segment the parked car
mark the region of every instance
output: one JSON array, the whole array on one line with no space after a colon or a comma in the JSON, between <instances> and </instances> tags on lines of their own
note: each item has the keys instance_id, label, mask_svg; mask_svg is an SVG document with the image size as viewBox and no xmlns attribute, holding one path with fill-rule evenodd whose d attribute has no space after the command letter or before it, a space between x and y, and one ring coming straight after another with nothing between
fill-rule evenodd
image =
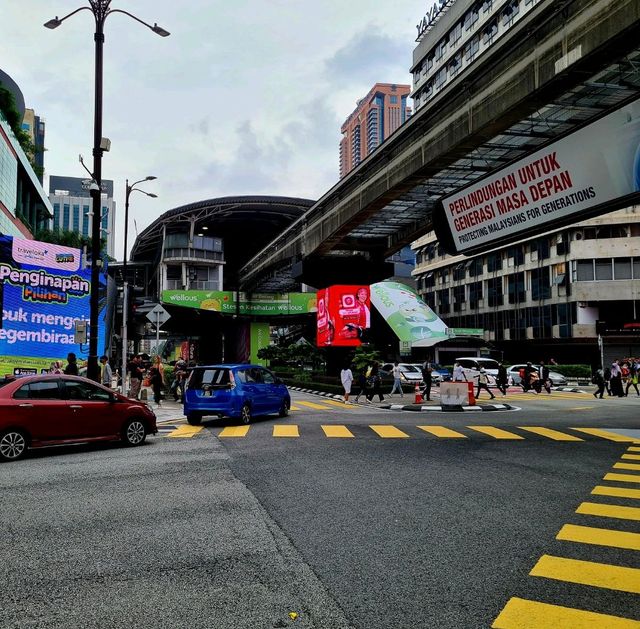
<instances>
[{"instance_id":1,"label":"parked car","mask_svg":"<svg viewBox=\"0 0 640 629\"><path fill-rule=\"evenodd\" d=\"M462 367L468 380L475 382L481 368L484 368L488 378L488 384L491 386L495 386L495 382L498 372L499 364L495 359L480 357L462 357L455 359L455 362L459 363Z\"/></svg>"},{"instance_id":2,"label":"parked car","mask_svg":"<svg viewBox=\"0 0 640 629\"><path fill-rule=\"evenodd\" d=\"M398 366L401 373L401 382L414 384L422 381L421 367L407 363L399 363ZM385 363L380 369L380 371L383 376L383 380L386 382L393 379L393 373L394 363Z\"/></svg>"},{"instance_id":3,"label":"parked car","mask_svg":"<svg viewBox=\"0 0 640 629\"><path fill-rule=\"evenodd\" d=\"M155 413L144 403L128 398L85 378L65 375L42 375L3 379L0 383L0 460L11 461L19 459L31 448L80 442L122 440L126 445L135 446L143 444L148 434L157 432Z\"/></svg>"},{"instance_id":4,"label":"parked car","mask_svg":"<svg viewBox=\"0 0 640 629\"><path fill-rule=\"evenodd\" d=\"M522 379L520 375L520 370L526 367L526 364L516 364L507 368L507 374L511 383L515 385L521 385ZM549 378L553 386L565 386L568 384L565 376L555 371L549 371ZM538 371L540 374L540 365L533 365Z\"/></svg>"},{"instance_id":5,"label":"parked car","mask_svg":"<svg viewBox=\"0 0 640 629\"><path fill-rule=\"evenodd\" d=\"M215 365L193 367L187 382L184 398L184 412L190 425L199 425L203 417L210 416L238 418L244 424L249 424L254 416L277 414L282 418L288 415L291 403L290 395L286 385L269 370L259 365L241 364L219 364Z\"/></svg>"}]
</instances>

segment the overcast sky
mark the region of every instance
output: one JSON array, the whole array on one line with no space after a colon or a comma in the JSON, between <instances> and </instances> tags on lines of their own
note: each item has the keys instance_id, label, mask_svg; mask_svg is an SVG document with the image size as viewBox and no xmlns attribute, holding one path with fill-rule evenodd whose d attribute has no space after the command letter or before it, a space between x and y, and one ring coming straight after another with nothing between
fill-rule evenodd
<instances>
[{"instance_id":1,"label":"overcast sky","mask_svg":"<svg viewBox=\"0 0 640 629\"><path fill-rule=\"evenodd\" d=\"M340 125L375 82L411 83L410 69L417 23L426 9L424 0L396 0L392 3L363 0L233 0L182 0L178 3L147 0L114 0L111 7L124 9L171 32L171 36L163 39L121 13L109 16L105 30L103 135L111 139L111 150L103 159L103 179L113 179L118 206L116 254L122 256L125 178L133 181L152 174L159 178L144 188L159 195L156 200L134 193L130 203L130 246L134 233L133 218L140 231L164 211L191 202L228 195L271 194L317 199L337 181ZM88 11L79 12L53 31L41 25L56 15L60 17L87 3L83 0L3 0L0 7L0 67L20 85L26 104L46 120L46 175L85 176L77 157L80 152L90 168L93 133L93 18Z\"/></svg>"}]
</instances>

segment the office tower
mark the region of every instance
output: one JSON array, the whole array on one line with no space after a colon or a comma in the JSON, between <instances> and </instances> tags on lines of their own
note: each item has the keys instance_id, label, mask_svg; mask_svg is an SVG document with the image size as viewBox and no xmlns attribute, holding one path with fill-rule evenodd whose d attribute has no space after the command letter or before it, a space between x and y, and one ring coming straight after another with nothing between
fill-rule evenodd
<instances>
[{"instance_id":1,"label":"office tower","mask_svg":"<svg viewBox=\"0 0 640 629\"><path fill-rule=\"evenodd\" d=\"M53 207L54 216L51 228L55 231L73 231L90 238L92 231L92 221L90 189L91 180L73 177L51 176L49 184L49 197ZM114 234L116 205L113 196L113 180L102 180L101 236L106 239L106 251L109 256L114 257Z\"/></svg>"},{"instance_id":2,"label":"office tower","mask_svg":"<svg viewBox=\"0 0 640 629\"><path fill-rule=\"evenodd\" d=\"M358 101L356 109L352 112L342 125L341 130L343 137L340 144L340 178L344 177L404 123L411 116L411 109L407 104L407 100L411 86L382 83L376 83L365 97Z\"/></svg>"}]
</instances>

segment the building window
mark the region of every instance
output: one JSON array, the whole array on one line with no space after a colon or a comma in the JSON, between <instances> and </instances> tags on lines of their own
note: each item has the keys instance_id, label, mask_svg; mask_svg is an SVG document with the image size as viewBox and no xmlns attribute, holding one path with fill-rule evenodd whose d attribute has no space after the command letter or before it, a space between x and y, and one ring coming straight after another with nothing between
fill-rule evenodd
<instances>
[{"instance_id":1,"label":"building window","mask_svg":"<svg viewBox=\"0 0 640 629\"><path fill-rule=\"evenodd\" d=\"M502 257L501 253L494 253L487 256L487 268L488 272L493 272L502 270Z\"/></svg>"},{"instance_id":2,"label":"building window","mask_svg":"<svg viewBox=\"0 0 640 629\"><path fill-rule=\"evenodd\" d=\"M595 279L600 281L613 280L612 265L612 259L601 259L595 261Z\"/></svg>"},{"instance_id":3,"label":"building window","mask_svg":"<svg viewBox=\"0 0 640 629\"><path fill-rule=\"evenodd\" d=\"M490 307L503 306L503 297L502 278L492 278L487 281L488 295L487 293L488 300L488 304Z\"/></svg>"},{"instance_id":4,"label":"building window","mask_svg":"<svg viewBox=\"0 0 640 629\"><path fill-rule=\"evenodd\" d=\"M493 6L493 0L485 0L482 4L482 9L483 13L486 13L490 12Z\"/></svg>"},{"instance_id":5,"label":"building window","mask_svg":"<svg viewBox=\"0 0 640 629\"><path fill-rule=\"evenodd\" d=\"M441 290L437 291L438 297L438 309L440 314L447 314L450 312L449 289L444 289L446 290Z\"/></svg>"},{"instance_id":6,"label":"building window","mask_svg":"<svg viewBox=\"0 0 640 629\"><path fill-rule=\"evenodd\" d=\"M466 269L464 263L460 263L454 267L452 276L454 281L461 281L465 280L466 276Z\"/></svg>"},{"instance_id":7,"label":"building window","mask_svg":"<svg viewBox=\"0 0 640 629\"><path fill-rule=\"evenodd\" d=\"M398 96L396 95L391 95L390 98L390 104L397 104L398 102Z\"/></svg>"},{"instance_id":8,"label":"building window","mask_svg":"<svg viewBox=\"0 0 640 629\"><path fill-rule=\"evenodd\" d=\"M525 287L525 281L524 272L507 275L508 283L508 300L510 304L515 304L524 302L526 298Z\"/></svg>"},{"instance_id":9,"label":"building window","mask_svg":"<svg viewBox=\"0 0 640 629\"><path fill-rule=\"evenodd\" d=\"M64 204L63 209L63 218L62 229L65 230L70 230L71 228L70 217L70 207L68 204Z\"/></svg>"},{"instance_id":10,"label":"building window","mask_svg":"<svg viewBox=\"0 0 640 629\"><path fill-rule=\"evenodd\" d=\"M632 269L631 258L614 258L614 278L617 280L627 280L632 279Z\"/></svg>"},{"instance_id":11,"label":"building window","mask_svg":"<svg viewBox=\"0 0 640 629\"><path fill-rule=\"evenodd\" d=\"M437 61L441 60L445 53L447 49L448 43L448 37L444 37L438 44L435 49L435 60Z\"/></svg>"},{"instance_id":12,"label":"building window","mask_svg":"<svg viewBox=\"0 0 640 629\"><path fill-rule=\"evenodd\" d=\"M463 27L462 22L458 22L450 32L450 38L452 43L456 43L461 37L462 35L462 31Z\"/></svg>"},{"instance_id":13,"label":"building window","mask_svg":"<svg viewBox=\"0 0 640 629\"><path fill-rule=\"evenodd\" d=\"M485 28L483 32L482 38L485 45L490 45L498 31L497 20L492 20Z\"/></svg>"},{"instance_id":14,"label":"building window","mask_svg":"<svg viewBox=\"0 0 640 629\"><path fill-rule=\"evenodd\" d=\"M482 275L483 271L483 261L481 257L468 261L467 266L469 269L469 273L470 277L476 277Z\"/></svg>"},{"instance_id":15,"label":"building window","mask_svg":"<svg viewBox=\"0 0 640 629\"><path fill-rule=\"evenodd\" d=\"M460 70L462 66L462 53L457 53L452 59L449 64L450 73L452 77L457 75Z\"/></svg>"},{"instance_id":16,"label":"building window","mask_svg":"<svg viewBox=\"0 0 640 629\"><path fill-rule=\"evenodd\" d=\"M509 247L507 251L507 256L509 259L513 259L513 266L518 266L524 264L524 250L522 245L516 245L518 246Z\"/></svg>"},{"instance_id":17,"label":"building window","mask_svg":"<svg viewBox=\"0 0 640 629\"><path fill-rule=\"evenodd\" d=\"M469 30L473 28L479 18L479 11L477 6L473 6L467 13L464 18L465 30Z\"/></svg>"},{"instance_id":18,"label":"building window","mask_svg":"<svg viewBox=\"0 0 640 629\"><path fill-rule=\"evenodd\" d=\"M595 277L594 270L594 265L593 260L577 260L575 264L576 264L576 281L593 281Z\"/></svg>"},{"instance_id":19,"label":"building window","mask_svg":"<svg viewBox=\"0 0 640 629\"><path fill-rule=\"evenodd\" d=\"M469 285L469 303L471 309L478 309L480 300L483 298L483 293L482 282L478 281L479 282L474 282Z\"/></svg>"},{"instance_id":20,"label":"building window","mask_svg":"<svg viewBox=\"0 0 640 629\"><path fill-rule=\"evenodd\" d=\"M472 61L475 57L479 49L480 41L480 37L476 36L465 45L464 51L465 59L468 61Z\"/></svg>"},{"instance_id":21,"label":"building window","mask_svg":"<svg viewBox=\"0 0 640 629\"><path fill-rule=\"evenodd\" d=\"M636 279L640 279L640 258L634 258L633 263L633 278Z\"/></svg>"},{"instance_id":22,"label":"building window","mask_svg":"<svg viewBox=\"0 0 640 629\"><path fill-rule=\"evenodd\" d=\"M457 286L453 288L453 297L454 301L453 308L454 312L458 312L461 311L462 304L465 303L466 298L465 297L465 285L461 286Z\"/></svg>"},{"instance_id":23,"label":"building window","mask_svg":"<svg viewBox=\"0 0 640 629\"><path fill-rule=\"evenodd\" d=\"M442 86L446 81L447 77L447 68L446 66L442 68L436 73L434 80L435 86L438 88Z\"/></svg>"},{"instance_id":24,"label":"building window","mask_svg":"<svg viewBox=\"0 0 640 629\"><path fill-rule=\"evenodd\" d=\"M558 256L565 255L569 254L570 250L569 239L567 234L558 234L556 244L556 252Z\"/></svg>"},{"instance_id":25,"label":"building window","mask_svg":"<svg viewBox=\"0 0 640 629\"><path fill-rule=\"evenodd\" d=\"M78 205L73 205L73 231L75 232L79 232L80 228L80 206Z\"/></svg>"},{"instance_id":26,"label":"building window","mask_svg":"<svg viewBox=\"0 0 640 629\"><path fill-rule=\"evenodd\" d=\"M508 4L503 11L503 24L506 26L510 26L519 12L519 4L518 0L514 0Z\"/></svg>"},{"instance_id":27,"label":"building window","mask_svg":"<svg viewBox=\"0 0 640 629\"><path fill-rule=\"evenodd\" d=\"M531 280L532 300L537 301L547 299L551 297L550 276L550 271L549 267L538 268L531 271Z\"/></svg>"}]
</instances>

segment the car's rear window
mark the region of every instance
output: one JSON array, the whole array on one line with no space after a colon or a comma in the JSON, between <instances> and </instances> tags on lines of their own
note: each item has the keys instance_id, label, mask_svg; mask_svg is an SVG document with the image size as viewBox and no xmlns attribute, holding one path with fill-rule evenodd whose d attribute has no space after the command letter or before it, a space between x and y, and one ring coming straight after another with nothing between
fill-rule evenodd
<instances>
[{"instance_id":1,"label":"car's rear window","mask_svg":"<svg viewBox=\"0 0 640 629\"><path fill-rule=\"evenodd\" d=\"M194 369L189 380L189 389L199 389L205 387L210 388L227 387L230 382L230 373L228 368L205 368L203 369Z\"/></svg>"}]
</instances>

